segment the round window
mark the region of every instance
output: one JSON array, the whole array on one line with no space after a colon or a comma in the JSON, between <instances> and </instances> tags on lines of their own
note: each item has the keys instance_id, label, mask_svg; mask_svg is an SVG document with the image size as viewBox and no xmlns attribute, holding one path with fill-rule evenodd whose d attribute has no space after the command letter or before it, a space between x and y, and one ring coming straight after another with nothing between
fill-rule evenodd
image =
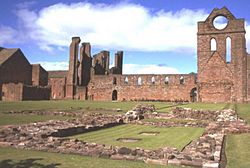
<instances>
[{"instance_id":1,"label":"round window","mask_svg":"<svg viewBox=\"0 0 250 168\"><path fill-rule=\"evenodd\" d=\"M213 20L213 24L216 29L221 30L225 28L226 28L226 27L228 23L228 19L226 17L222 16L218 16Z\"/></svg>"}]
</instances>

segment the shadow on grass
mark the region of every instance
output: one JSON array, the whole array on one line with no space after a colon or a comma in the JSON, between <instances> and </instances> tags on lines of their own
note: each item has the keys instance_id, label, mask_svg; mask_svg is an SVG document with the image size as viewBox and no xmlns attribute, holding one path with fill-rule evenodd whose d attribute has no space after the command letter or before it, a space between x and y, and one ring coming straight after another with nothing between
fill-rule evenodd
<instances>
[{"instance_id":1,"label":"shadow on grass","mask_svg":"<svg viewBox=\"0 0 250 168\"><path fill-rule=\"evenodd\" d=\"M28 159L18 161L14 161L10 159L0 161L0 168L32 168L30 167L39 168L57 168L57 166L62 165L58 163L46 164L37 163L36 161L39 161L44 159L42 158L30 158Z\"/></svg>"}]
</instances>

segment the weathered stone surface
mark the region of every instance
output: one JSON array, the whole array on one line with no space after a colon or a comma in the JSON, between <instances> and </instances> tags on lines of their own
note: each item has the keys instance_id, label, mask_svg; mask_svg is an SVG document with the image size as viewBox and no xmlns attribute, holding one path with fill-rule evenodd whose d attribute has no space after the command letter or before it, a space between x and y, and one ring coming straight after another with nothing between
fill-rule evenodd
<instances>
[{"instance_id":1,"label":"weathered stone surface","mask_svg":"<svg viewBox=\"0 0 250 168\"><path fill-rule=\"evenodd\" d=\"M158 160L154 159L149 159L148 157L145 161L145 163L150 164L154 164L163 165L167 165L168 164L168 160L166 159L156 159Z\"/></svg>"}]
</instances>

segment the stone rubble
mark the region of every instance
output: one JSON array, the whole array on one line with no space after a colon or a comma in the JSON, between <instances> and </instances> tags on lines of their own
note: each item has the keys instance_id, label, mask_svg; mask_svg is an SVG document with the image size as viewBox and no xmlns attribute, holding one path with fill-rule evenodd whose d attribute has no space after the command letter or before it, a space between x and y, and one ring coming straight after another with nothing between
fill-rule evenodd
<instances>
[{"instance_id":1,"label":"stone rubble","mask_svg":"<svg viewBox=\"0 0 250 168\"><path fill-rule=\"evenodd\" d=\"M144 118L144 114L147 112L151 113L156 111L155 106L150 104L137 104L132 110L128 111L125 115L125 123L130 123L132 121L136 120L140 120Z\"/></svg>"},{"instance_id":2,"label":"stone rubble","mask_svg":"<svg viewBox=\"0 0 250 168\"><path fill-rule=\"evenodd\" d=\"M51 120L46 122L40 122L15 126L6 126L0 127L0 146L11 146L16 148L38 150L52 152L80 154L78 155L108 158L122 160L134 160L143 161L146 163L166 165L179 165L212 168L218 168L220 163L221 157L222 147L225 135L229 133L237 133L250 132L250 127L243 120L238 118L234 110L225 110L212 112L214 116L210 118L206 117L207 111L200 111L183 108L179 108L173 111L168 117L178 118L192 120L192 123L195 123L195 119L204 120L209 120L209 123L201 126L205 127L205 131L202 136L197 139L192 141L188 144L180 151L174 148L167 147L154 150L147 150L139 148L131 149L126 147L122 147L93 143L89 143L76 139L66 137L69 136L122 124L126 119L126 115L117 115L95 114L90 113L86 114L81 114L83 118L72 119L65 121L55 121ZM159 125L149 122L135 121L131 121L131 123L159 126L171 126L171 122L167 125L168 121ZM147 112L138 108L138 112L142 113L146 116ZM200 126L199 124L188 124L188 126ZM161 118L160 114L154 115L154 117ZM183 126L183 125L175 123L174 126ZM167 117L165 113L163 117Z\"/></svg>"}]
</instances>

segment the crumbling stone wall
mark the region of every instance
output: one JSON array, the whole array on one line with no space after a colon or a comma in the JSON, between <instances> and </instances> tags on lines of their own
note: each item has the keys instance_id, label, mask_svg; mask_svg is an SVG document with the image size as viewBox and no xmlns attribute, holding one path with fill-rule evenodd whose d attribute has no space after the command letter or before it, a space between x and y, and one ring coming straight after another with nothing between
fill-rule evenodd
<instances>
[{"instance_id":1,"label":"crumbling stone wall","mask_svg":"<svg viewBox=\"0 0 250 168\"><path fill-rule=\"evenodd\" d=\"M201 22L198 22L197 48L198 52L198 77L199 85L198 89L199 93L199 101L206 102L233 102L231 101L241 102L246 101L247 93L247 75L246 68L247 70L246 55L247 57L246 48L245 32L244 23L244 19L236 19L230 11L225 7L221 9L215 8L205 21ZM220 29L216 28L213 22L219 16L223 16L228 20L227 25L224 29ZM231 51L228 51L231 55L231 59L227 63L226 56L226 49L227 51L226 43L227 38L231 38ZM212 40L215 40L216 45L216 49L213 51L211 46Z\"/></svg>"},{"instance_id":2,"label":"crumbling stone wall","mask_svg":"<svg viewBox=\"0 0 250 168\"><path fill-rule=\"evenodd\" d=\"M93 56L93 60L92 65L95 71L95 75L103 75L108 74L109 70L109 67L110 55L109 51L101 51L101 52Z\"/></svg>"},{"instance_id":3,"label":"crumbling stone wall","mask_svg":"<svg viewBox=\"0 0 250 168\"><path fill-rule=\"evenodd\" d=\"M159 100L166 101L191 101L191 97L190 97L192 89L196 87L196 75L192 74L188 75L187 74L183 75L107 75L109 76L97 75L93 76L89 85L88 90L88 99L97 100L116 100L120 101L127 100L154 100L161 101ZM138 83L140 78L142 83ZM166 76L169 79L166 82ZM118 95L114 96L114 93ZM180 80L183 78L183 81ZM116 97L116 99L113 98Z\"/></svg>"}]
</instances>

